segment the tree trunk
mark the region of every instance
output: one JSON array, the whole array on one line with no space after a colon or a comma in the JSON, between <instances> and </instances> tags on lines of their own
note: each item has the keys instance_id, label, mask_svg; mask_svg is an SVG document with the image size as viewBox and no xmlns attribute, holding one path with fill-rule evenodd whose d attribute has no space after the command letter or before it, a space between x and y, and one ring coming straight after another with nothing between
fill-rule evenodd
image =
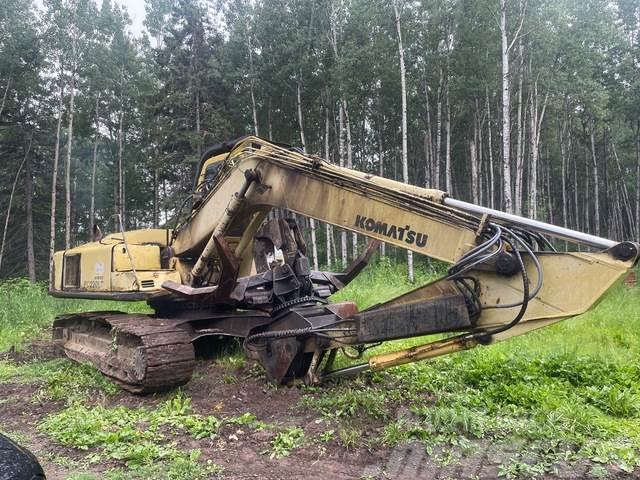
<instances>
[{"instance_id":1,"label":"tree trunk","mask_svg":"<svg viewBox=\"0 0 640 480\"><path fill-rule=\"evenodd\" d=\"M549 223L553 224L555 223L554 216L553 203L551 185L551 161L548 147L545 149L547 153L544 161L545 171L545 176L546 192L548 213L547 220Z\"/></svg>"},{"instance_id":2,"label":"tree trunk","mask_svg":"<svg viewBox=\"0 0 640 480\"><path fill-rule=\"evenodd\" d=\"M352 144L351 125L350 121L347 101L343 99L344 111L345 115L346 137L347 164L347 168L352 169L353 167L353 155L352 157L353 149ZM352 233L352 257L353 259L357 258L357 245L358 237L356 233Z\"/></svg>"},{"instance_id":3,"label":"tree trunk","mask_svg":"<svg viewBox=\"0 0 640 480\"><path fill-rule=\"evenodd\" d=\"M574 165L573 173L573 177L574 182L573 187L574 196L573 201L574 199L575 219L575 229L580 231L580 225L579 206L578 183L578 171L577 162L578 164L577 158L574 158L573 167Z\"/></svg>"},{"instance_id":4,"label":"tree trunk","mask_svg":"<svg viewBox=\"0 0 640 480\"><path fill-rule=\"evenodd\" d=\"M476 147L475 140L471 139L469 143L470 158L471 168L471 181L472 201L475 205L479 204L478 195L478 174L476 152Z\"/></svg>"},{"instance_id":5,"label":"tree trunk","mask_svg":"<svg viewBox=\"0 0 640 480\"><path fill-rule=\"evenodd\" d=\"M566 185L567 175L567 148L565 143L566 131L565 132L566 124L564 118L560 123L560 127L558 130L561 159L561 176L563 213L563 227L567 228L568 224L567 215L567 189Z\"/></svg>"},{"instance_id":6,"label":"tree trunk","mask_svg":"<svg viewBox=\"0 0 640 480\"><path fill-rule=\"evenodd\" d=\"M440 189L440 171L441 159L440 161L441 149L442 123L442 100L443 96L442 92L443 88L443 71L441 67L439 74L439 80L436 111L436 145L435 154L433 158L434 168L433 178L434 182L433 188Z\"/></svg>"},{"instance_id":7,"label":"tree trunk","mask_svg":"<svg viewBox=\"0 0 640 480\"><path fill-rule=\"evenodd\" d=\"M301 80L299 76L297 84L297 113L301 144L304 152L307 152L304 130L304 126L302 109L301 90ZM309 220L311 234L312 256L313 266L315 270L319 270L316 236L316 230L315 219L310 217Z\"/></svg>"},{"instance_id":8,"label":"tree trunk","mask_svg":"<svg viewBox=\"0 0 640 480\"><path fill-rule=\"evenodd\" d=\"M125 176L124 172L123 155L123 130L124 112L122 109L119 114L118 141L118 213L121 219L122 225L126 225L125 212L125 201L124 180Z\"/></svg>"},{"instance_id":9,"label":"tree trunk","mask_svg":"<svg viewBox=\"0 0 640 480\"><path fill-rule=\"evenodd\" d=\"M383 137L382 132L384 124L384 116L380 121L380 125L378 129L378 143L379 155L378 153L379 161L379 176L384 178L384 158ZM380 254L383 258L386 254L386 246L385 242L380 242Z\"/></svg>"},{"instance_id":10,"label":"tree trunk","mask_svg":"<svg viewBox=\"0 0 640 480\"><path fill-rule=\"evenodd\" d=\"M30 157L27 152L25 167L25 203L27 232L27 269L29 281L32 283L36 283L36 271L34 249L33 215L32 203L33 191L32 165Z\"/></svg>"},{"instance_id":11,"label":"tree trunk","mask_svg":"<svg viewBox=\"0 0 640 480\"><path fill-rule=\"evenodd\" d=\"M89 234L93 237L95 222L95 185L97 165L97 157L99 133L99 104L100 94L98 93L96 97L95 108L95 128L93 152L92 164L90 209L90 225Z\"/></svg>"},{"instance_id":12,"label":"tree trunk","mask_svg":"<svg viewBox=\"0 0 640 480\"><path fill-rule=\"evenodd\" d=\"M504 212L513 213L511 174L510 149L510 76L509 55L514 43L518 39L524 20L526 4L526 0L521 0L520 4L521 14L520 23L512 38L511 43L508 42L508 33L506 13L507 8L507 4L506 0L500 0L500 22L502 69L502 137L503 187L502 191Z\"/></svg>"},{"instance_id":13,"label":"tree trunk","mask_svg":"<svg viewBox=\"0 0 640 480\"><path fill-rule=\"evenodd\" d=\"M2 239L2 243L0 245L0 271L1 271L5 248L7 235L11 212L13 201L18 180L20 178L20 174L24 166L30 152L33 137L31 135L28 146L23 159L19 166L19 167L14 178L8 204L3 233Z\"/></svg>"},{"instance_id":14,"label":"tree trunk","mask_svg":"<svg viewBox=\"0 0 640 480\"><path fill-rule=\"evenodd\" d=\"M273 139L273 135L272 114L272 100L270 96L269 98L268 119L268 132L269 140L272 141Z\"/></svg>"},{"instance_id":15,"label":"tree trunk","mask_svg":"<svg viewBox=\"0 0 640 480\"><path fill-rule=\"evenodd\" d=\"M154 191L153 206L154 210L153 215L153 224L154 228L158 228L160 221L160 200L159 196L160 182L160 156L159 152L160 142L160 134L158 124L156 120L154 127Z\"/></svg>"},{"instance_id":16,"label":"tree trunk","mask_svg":"<svg viewBox=\"0 0 640 480\"><path fill-rule=\"evenodd\" d=\"M506 12L507 7L506 0L501 0L500 24L501 40L502 70L502 146L503 178L503 208L505 212L512 213L511 171L510 158L510 105L509 66L509 51L507 37Z\"/></svg>"},{"instance_id":17,"label":"tree trunk","mask_svg":"<svg viewBox=\"0 0 640 480\"><path fill-rule=\"evenodd\" d=\"M330 163L330 123L329 119L328 94L327 97L327 106L325 106L325 133L324 137L325 153L325 159ZM332 225L328 224L325 225L326 247L326 259L328 269L332 265L332 261L331 252L333 236L333 230Z\"/></svg>"},{"instance_id":18,"label":"tree trunk","mask_svg":"<svg viewBox=\"0 0 640 480\"><path fill-rule=\"evenodd\" d=\"M600 216L599 193L599 185L598 168L595 151L595 133L594 131L595 127L593 118L591 116L590 121L590 135L593 172L594 192L594 228L596 237L600 235Z\"/></svg>"},{"instance_id":19,"label":"tree trunk","mask_svg":"<svg viewBox=\"0 0 640 480\"><path fill-rule=\"evenodd\" d=\"M636 240L640 242L640 120L636 121L635 136L636 164L636 197L635 214L636 236L637 234Z\"/></svg>"},{"instance_id":20,"label":"tree trunk","mask_svg":"<svg viewBox=\"0 0 640 480\"><path fill-rule=\"evenodd\" d=\"M344 118L343 103L341 99L339 102L339 166L344 167L345 160L344 149ZM347 255L347 233L344 229L341 232L341 250L342 264L343 266L347 265L348 258Z\"/></svg>"},{"instance_id":21,"label":"tree trunk","mask_svg":"<svg viewBox=\"0 0 640 480\"><path fill-rule=\"evenodd\" d=\"M394 2L393 6L394 8L396 26L398 38L398 46L400 66L401 87L402 123L402 175L404 183L409 183L408 172L408 159L407 136L407 103L406 80L404 53L402 37L401 22L398 2ZM407 249L408 278L410 282L414 282L413 256L413 252Z\"/></svg>"},{"instance_id":22,"label":"tree trunk","mask_svg":"<svg viewBox=\"0 0 640 480\"><path fill-rule=\"evenodd\" d=\"M621 211L626 215L631 238L636 238L637 234L632 212L631 202L627 187L624 178L625 178L621 164L616 149L615 144L612 139L611 143L613 154L618 172L617 178L621 186L622 200L624 207ZM620 200L619 196L614 192L613 197L618 201ZM623 231L620 231L619 239L623 238Z\"/></svg>"},{"instance_id":23,"label":"tree trunk","mask_svg":"<svg viewBox=\"0 0 640 480\"><path fill-rule=\"evenodd\" d=\"M494 170L493 153L492 130L491 113L489 97L488 90L487 86L485 90L486 94L486 99L488 134L488 145L489 163L488 167L489 173L489 194L490 198L489 205L490 208L495 208L495 193Z\"/></svg>"},{"instance_id":24,"label":"tree trunk","mask_svg":"<svg viewBox=\"0 0 640 480\"><path fill-rule=\"evenodd\" d=\"M472 202L477 205L479 203L478 187L480 183L478 173L477 150L476 151L477 145L479 122L479 106L478 106L477 97L474 101L474 109L472 119L473 128L472 137L469 143L469 147L471 174L471 192Z\"/></svg>"},{"instance_id":25,"label":"tree trunk","mask_svg":"<svg viewBox=\"0 0 640 480\"><path fill-rule=\"evenodd\" d=\"M0 105L0 119L2 118L2 114L5 106L6 100L10 86L12 78L13 77L9 76L7 82L7 84L4 91L2 101Z\"/></svg>"},{"instance_id":26,"label":"tree trunk","mask_svg":"<svg viewBox=\"0 0 640 480\"><path fill-rule=\"evenodd\" d=\"M61 80L58 107L58 116L56 134L56 139L54 153L54 157L52 169L52 185L51 196L50 219L50 234L49 257L49 280L50 286L53 286L54 279L53 276L53 263L55 250L56 236L56 214L57 192L57 181L60 145L61 129L64 92L64 84Z\"/></svg>"},{"instance_id":27,"label":"tree trunk","mask_svg":"<svg viewBox=\"0 0 640 480\"><path fill-rule=\"evenodd\" d=\"M75 86L77 65L76 60L76 39L75 34L72 34L72 69L69 113L68 126L68 130L67 149L65 165L65 249L71 248L71 159L73 139L73 128L75 93Z\"/></svg>"},{"instance_id":28,"label":"tree trunk","mask_svg":"<svg viewBox=\"0 0 640 480\"><path fill-rule=\"evenodd\" d=\"M254 133L257 137L259 135L258 130L258 125L256 104L254 92L254 85L255 81L254 78L253 59L253 55L251 41L251 36L249 33L247 36L247 44L249 59L250 88L250 95L252 106L253 125L254 129Z\"/></svg>"},{"instance_id":29,"label":"tree trunk","mask_svg":"<svg viewBox=\"0 0 640 480\"><path fill-rule=\"evenodd\" d=\"M433 188L433 143L430 104L428 90L428 86L425 80L425 94L426 116L426 122L425 120L426 129L424 134L425 150L425 188Z\"/></svg>"},{"instance_id":30,"label":"tree trunk","mask_svg":"<svg viewBox=\"0 0 640 480\"><path fill-rule=\"evenodd\" d=\"M522 111L523 78L524 76L523 53L523 46L521 40L518 40L518 47L519 69L518 82L517 105L516 134L517 139L516 150L516 164L515 187L514 212L518 215L522 215L522 205L523 197L522 193L523 185L523 148L524 135Z\"/></svg>"},{"instance_id":31,"label":"tree trunk","mask_svg":"<svg viewBox=\"0 0 640 480\"><path fill-rule=\"evenodd\" d=\"M452 175L451 158L451 113L449 95L449 78L447 78L447 83L445 89L445 101L446 105L445 116L445 128L446 132L445 145L445 183L447 192L453 195Z\"/></svg>"},{"instance_id":32,"label":"tree trunk","mask_svg":"<svg viewBox=\"0 0 640 480\"><path fill-rule=\"evenodd\" d=\"M153 209L153 228L158 228L160 223L159 218L159 168L155 167L154 170L154 186Z\"/></svg>"}]
</instances>

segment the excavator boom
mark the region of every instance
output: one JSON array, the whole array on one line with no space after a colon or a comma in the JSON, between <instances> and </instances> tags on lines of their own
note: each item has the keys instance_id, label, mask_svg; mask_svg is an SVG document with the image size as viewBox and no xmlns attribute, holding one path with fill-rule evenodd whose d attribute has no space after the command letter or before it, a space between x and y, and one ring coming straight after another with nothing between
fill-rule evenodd
<instances>
[{"instance_id":1,"label":"excavator boom","mask_svg":"<svg viewBox=\"0 0 640 480\"><path fill-rule=\"evenodd\" d=\"M133 319L125 314L89 314L57 318L53 332L72 358L91 361L130 391L143 392L174 386L188 380L193 362L193 344L221 334L242 338L246 352L262 364L271 380L282 383L301 378L310 383L367 369L378 370L509 338L586 312L636 264L639 246L632 242L616 242L455 200L442 191L417 187L336 166L300 151L251 136L213 148L205 153L192 197L192 209L174 230L120 232L81 247L56 253L54 295L94 298L146 299L157 314ZM330 303L329 297L350 282L364 268L380 241L450 264L447 276L360 313L352 302ZM306 254L306 245L294 215L312 218L369 238L371 242L344 273L313 271ZM450 333L449 338L397 353L371 357L367 363L336 371L332 366L337 352L350 348L359 356L371 345L388 340L433 334ZM557 238L588 247L586 251L557 252L549 239ZM176 373L168 383L156 380L159 371ZM275 218L273 211L289 211L293 218ZM122 331L121 340L113 332Z\"/></svg>"}]
</instances>

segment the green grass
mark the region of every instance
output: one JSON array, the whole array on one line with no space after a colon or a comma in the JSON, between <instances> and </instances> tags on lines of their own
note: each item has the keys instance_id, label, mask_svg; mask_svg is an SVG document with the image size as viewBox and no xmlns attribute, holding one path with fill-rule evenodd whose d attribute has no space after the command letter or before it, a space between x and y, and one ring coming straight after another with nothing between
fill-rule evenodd
<instances>
[{"instance_id":1,"label":"green grass","mask_svg":"<svg viewBox=\"0 0 640 480\"><path fill-rule=\"evenodd\" d=\"M390 447L411 439L422 441L428 450L447 447L451 459L483 441L495 445L519 445L518 450L500 466L502 477L537 476L551 472L554 463L584 461L631 470L640 464L640 289L621 286L611 291L595 309L584 315L505 342L423 362L304 390L302 406L316 410L330 429L321 443L336 442L346 449ZM76 366L65 360L19 364L8 361L0 362L0 381L38 382L41 386L35 397L68 401L66 409L45 418L40 428L60 443L87 451L87 461L118 460L128 465L126 470L116 469L108 472L107 478L205 478L218 468L199 460L197 451L182 451L176 443L175 432L197 439L215 437L226 424L245 425L258 430L267 426L249 413L229 420L195 414L186 398L178 395L158 409L88 406L87 395L97 391L107 396L116 389L89 366ZM145 304L54 300L47 296L43 286L17 281L0 284L0 298L6 306L0 313L0 349L19 348L42 335L58 312L110 309L146 310ZM418 263L415 284L406 281L406 267L383 260L364 271L357 279L331 300L355 300L362 309L391 298L441 276L444 271L439 263ZM267 454L277 458L291 454L306 442L300 425L277 429ZM424 337L386 343L365 353L365 359L370 355L398 350L430 340ZM237 382L236 371L246 363L235 349L229 359L216 361L229 376L229 383ZM351 362L343 358L338 361L341 367Z\"/></svg>"},{"instance_id":2,"label":"green grass","mask_svg":"<svg viewBox=\"0 0 640 480\"><path fill-rule=\"evenodd\" d=\"M249 412L236 417L220 418L210 415L204 415L194 412L190 398L179 392L156 408L118 406L110 408L102 405L88 405L83 402L78 402L56 413L49 415L38 425L38 429L63 445L85 452L84 457L72 465L77 472L104 461L123 463L122 467L111 468L101 478L109 479L150 478L178 480L214 478L222 471L221 467L200 458L200 451L196 449L185 450L179 445L185 435L193 441L216 439L226 426L242 426L256 431L269 427ZM274 455L281 457L296 447L301 439L297 427L277 433L274 443ZM75 478L93 479L97 477L90 473L77 473Z\"/></svg>"},{"instance_id":3,"label":"green grass","mask_svg":"<svg viewBox=\"0 0 640 480\"><path fill-rule=\"evenodd\" d=\"M185 453L177 453L169 459L158 461L150 464L136 465L126 468L113 468L98 476L91 473L74 473L66 480L97 480L101 479L112 480L146 479L169 480L203 480L217 478L223 469L209 460L204 463L201 459L201 452L197 448Z\"/></svg>"},{"instance_id":4,"label":"green grass","mask_svg":"<svg viewBox=\"0 0 640 480\"><path fill-rule=\"evenodd\" d=\"M50 327L56 315L64 313L105 310L122 310L132 312L149 312L147 305L142 302L123 302L78 300L74 299L57 299L47 295L47 287L44 283L31 284L25 278L0 282L0 303L2 307L0 311L0 353L11 349L20 350L31 341L45 335L46 329Z\"/></svg>"},{"instance_id":5,"label":"green grass","mask_svg":"<svg viewBox=\"0 0 640 480\"><path fill-rule=\"evenodd\" d=\"M277 433L276 434L271 443L271 458L277 458L277 459L289 456L292 450L300 447L304 439L304 431L299 427L289 427Z\"/></svg>"},{"instance_id":6,"label":"green grass","mask_svg":"<svg viewBox=\"0 0 640 480\"><path fill-rule=\"evenodd\" d=\"M332 296L331 300L335 302L348 300L356 303L361 310L376 304L388 300L438 278L446 273L446 265L440 262L423 260L416 258L413 283L408 281L406 264L393 263L388 257L378 258L375 264L368 267L356 277L354 281L341 291Z\"/></svg>"},{"instance_id":7,"label":"green grass","mask_svg":"<svg viewBox=\"0 0 640 480\"><path fill-rule=\"evenodd\" d=\"M36 383L41 386L34 395L33 400L38 401L46 400L63 401L72 403L99 392L105 395L114 395L120 391L118 387L97 371L93 366L88 364L78 365L66 359L59 358L51 361L20 364L16 364L10 361L0 361L0 383L7 382Z\"/></svg>"}]
</instances>

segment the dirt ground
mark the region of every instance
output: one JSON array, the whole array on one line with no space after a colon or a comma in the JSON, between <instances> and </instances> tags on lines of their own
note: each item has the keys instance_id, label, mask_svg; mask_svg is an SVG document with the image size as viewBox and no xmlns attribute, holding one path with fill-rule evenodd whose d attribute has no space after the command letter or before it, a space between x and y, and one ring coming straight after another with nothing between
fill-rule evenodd
<instances>
[{"instance_id":1,"label":"dirt ground","mask_svg":"<svg viewBox=\"0 0 640 480\"><path fill-rule=\"evenodd\" d=\"M335 439L325 443L305 441L305 446L292 451L289 457L271 460L269 453L273 432L268 429L256 430L227 424L215 440L194 440L186 435L178 438L179 446L186 450L198 448L202 453L201 460L210 460L223 467L222 478L235 479L328 479L332 480L370 478L425 479L498 478L501 464L509 457L509 446L478 442L472 454L444 462L447 451L434 451L427 454L422 444L405 444L395 448L361 447L346 449ZM315 438L332 426L316 412L299 404L304 393L297 387L274 387L265 383L264 377L252 375L249 363L235 373L237 381L229 382L226 370L210 359L200 359L193 378L182 390L191 399L194 412L219 417L233 417L249 412L268 424L302 427L306 439ZM81 460L87 452L64 447L35 428L47 414L64 409L64 402L32 401L39 385L27 383L2 383L0 387L0 428L11 435L28 448L39 458L50 480L65 479L76 471L50 459L57 458ZM538 478L640 478L640 469L631 475L611 468L595 471L592 466L585 465L557 466L554 475L547 474ZM108 406L152 407L166 401L173 393L148 396L137 396L122 392L115 396L93 399ZM62 355L46 342L31 347L22 353L8 354L16 363L55 358ZM363 439L380 435L382 424L360 425ZM123 466L116 463L101 463L87 469L98 478L108 469Z\"/></svg>"}]
</instances>

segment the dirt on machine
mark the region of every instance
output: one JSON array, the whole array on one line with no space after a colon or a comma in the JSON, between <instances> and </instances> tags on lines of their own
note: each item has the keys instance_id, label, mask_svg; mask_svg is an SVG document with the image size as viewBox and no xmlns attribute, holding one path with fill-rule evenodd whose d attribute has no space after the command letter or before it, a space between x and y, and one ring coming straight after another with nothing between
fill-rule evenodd
<instances>
[{"instance_id":1,"label":"dirt on machine","mask_svg":"<svg viewBox=\"0 0 640 480\"><path fill-rule=\"evenodd\" d=\"M123 388L134 393L149 393L173 388L188 383L194 369L195 345L215 342L220 336L241 338L246 354L263 365L269 379L279 384L301 381L311 384L368 370L376 371L500 341L588 312L609 289L624 279L637 262L640 246L633 242L617 242L453 199L445 192L417 187L337 166L299 149L253 137L245 137L213 146L203 154L189 202L190 207L174 229L121 230L75 248L56 252L50 294L58 297L146 301L154 313L148 315L113 312L91 312L58 316L53 325L54 340L63 346L68 357L79 362L89 362ZM448 272L441 278L391 300L359 312L354 302L331 302L331 296L351 282L365 267L381 241L450 264ZM344 272L318 271L311 268L304 236L295 218L309 217L369 238L369 244ZM351 367L335 369L336 356L361 357L367 349L386 341L435 334L447 334L444 338L397 352L373 356ZM556 245L569 245L570 251L556 251ZM283 210L291 214L284 219L275 214Z\"/></svg>"}]
</instances>

